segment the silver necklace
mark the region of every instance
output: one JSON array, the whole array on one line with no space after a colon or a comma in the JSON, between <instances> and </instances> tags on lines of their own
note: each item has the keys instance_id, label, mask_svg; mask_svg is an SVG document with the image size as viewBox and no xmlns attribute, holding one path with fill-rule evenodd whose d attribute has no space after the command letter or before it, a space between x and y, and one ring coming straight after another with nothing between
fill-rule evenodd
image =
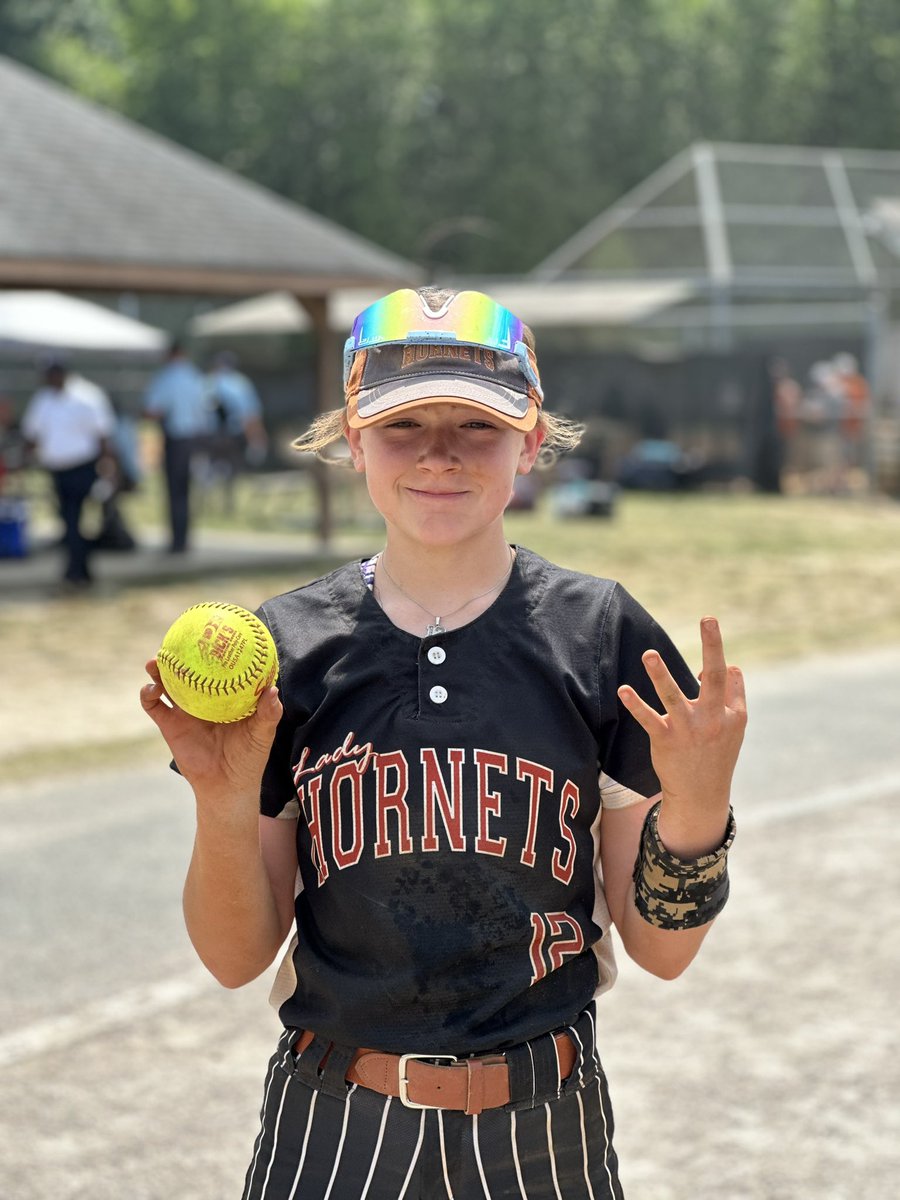
<instances>
[{"instance_id":1,"label":"silver necklace","mask_svg":"<svg viewBox=\"0 0 900 1200\"><path fill-rule=\"evenodd\" d=\"M502 578L489 588L482 592L472 597L443 617L434 614L431 622L427 626L424 636L429 637L448 632L442 621L452 617L477 600L497 590L503 586L511 573L515 560L515 554L512 547L508 547L510 555L510 564ZM423 605L417 600L406 592L389 573L383 553L379 557L379 563L388 579L400 594L417 606L422 611L431 617L431 609Z\"/></svg>"}]
</instances>

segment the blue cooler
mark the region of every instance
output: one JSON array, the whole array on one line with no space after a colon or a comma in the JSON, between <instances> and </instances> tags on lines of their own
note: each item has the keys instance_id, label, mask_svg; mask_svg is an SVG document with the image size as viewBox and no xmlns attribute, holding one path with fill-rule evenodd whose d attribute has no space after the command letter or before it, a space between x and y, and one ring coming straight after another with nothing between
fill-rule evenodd
<instances>
[{"instance_id":1,"label":"blue cooler","mask_svg":"<svg viewBox=\"0 0 900 1200\"><path fill-rule=\"evenodd\" d=\"M28 551L27 540L27 506L25 500L20 498L9 498L0 496L0 558L21 558L27 556Z\"/></svg>"}]
</instances>

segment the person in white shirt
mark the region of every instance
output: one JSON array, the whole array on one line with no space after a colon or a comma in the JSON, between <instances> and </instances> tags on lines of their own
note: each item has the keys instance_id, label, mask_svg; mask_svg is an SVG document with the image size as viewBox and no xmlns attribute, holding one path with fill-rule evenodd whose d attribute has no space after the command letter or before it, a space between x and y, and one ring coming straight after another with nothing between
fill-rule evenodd
<instances>
[{"instance_id":1,"label":"person in white shirt","mask_svg":"<svg viewBox=\"0 0 900 1200\"><path fill-rule=\"evenodd\" d=\"M85 380L70 377L64 362L53 360L44 369L44 384L32 397L23 416L21 428L28 449L52 479L65 532L64 541L66 557L63 579L68 586L80 587L90 583L89 555L90 544L81 531L81 519L84 503L98 477L98 466L101 460L111 456L109 440L114 430L115 418L107 397L101 389Z\"/></svg>"}]
</instances>

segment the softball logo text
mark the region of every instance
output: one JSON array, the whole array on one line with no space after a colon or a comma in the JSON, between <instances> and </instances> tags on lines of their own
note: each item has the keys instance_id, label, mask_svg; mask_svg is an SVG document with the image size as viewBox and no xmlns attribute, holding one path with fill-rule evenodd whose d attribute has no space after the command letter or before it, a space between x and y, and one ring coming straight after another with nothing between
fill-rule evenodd
<instances>
[{"instance_id":1,"label":"softball logo text","mask_svg":"<svg viewBox=\"0 0 900 1200\"><path fill-rule=\"evenodd\" d=\"M204 663L216 662L226 669L232 668L239 660L247 643L247 638L234 626L215 620L209 620L205 626L201 635L197 641L197 650Z\"/></svg>"}]
</instances>

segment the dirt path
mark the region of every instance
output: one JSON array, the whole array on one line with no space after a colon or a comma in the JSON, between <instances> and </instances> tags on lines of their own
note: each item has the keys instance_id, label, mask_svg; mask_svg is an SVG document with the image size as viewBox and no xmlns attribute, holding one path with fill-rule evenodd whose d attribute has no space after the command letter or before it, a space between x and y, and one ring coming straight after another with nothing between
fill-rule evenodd
<instances>
[{"instance_id":1,"label":"dirt path","mask_svg":"<svg viewBox=\"0 0 900 1200\"><path fill-rule=\"evenodd\" d=\"M739 833L733 853L733 898L692 969L671 984L656 980L624 960L616 987L599 1001L599 1041L614 1100L622 1175L628 1200L893 1200L900 1140L900 1068L894 1046L900 970L890 940L898 898L900 723L900 648L874 655L847 655L748 675L753 714L735 791ZM180 888L193 830L184 784L161 766L0 788L0 971L6 984L0 1004L0 1120L5 1136L0 1192L18 1200L212 1200L237 1194L255 1129L264 1065L277 1028L266 1002L266 979L235 993L216 988L197 965L180 920Z\"/></svg>"}]
</instances>

